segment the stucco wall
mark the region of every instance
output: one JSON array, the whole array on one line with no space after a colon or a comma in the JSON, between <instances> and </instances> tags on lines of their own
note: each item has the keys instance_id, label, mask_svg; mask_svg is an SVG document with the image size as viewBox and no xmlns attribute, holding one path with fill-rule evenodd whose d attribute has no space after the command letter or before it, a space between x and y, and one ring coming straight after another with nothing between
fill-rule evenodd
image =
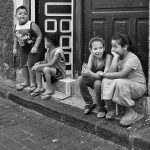
<instances>
[{"instance_id":1,"label":"stucco wall","mask_svg":"<svg viewBox=\"0 0 150 150\"><path fill-rule=\"evenodd\" d=\"M15 72L13 68L13 57L12 53L13 39L13 23L14 19L13 10L14 10L13 1L11 0L0 0L0 76L2 76L10 78L14 78L14 76Z\"/></svg>"},{"instance_id":2,"label":"stucco wall","mask_svg":"<svg viewBox=\"0 0 150 150\"><path fill-rule=\"evenodd\" d=\"M149 32L148 30L149 34L148 40L149 42L149 65L148 78L148 93L150 96L150 0L149 3Z\"/></svg>"}]
</instances>

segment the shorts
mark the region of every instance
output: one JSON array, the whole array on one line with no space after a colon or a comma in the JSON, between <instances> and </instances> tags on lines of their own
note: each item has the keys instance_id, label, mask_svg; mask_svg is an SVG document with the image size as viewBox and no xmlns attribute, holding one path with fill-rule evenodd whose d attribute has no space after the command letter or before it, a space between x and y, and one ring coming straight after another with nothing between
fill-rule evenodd
<instances>
[{"instance_id":1,"label":"shorts","mask_svg":"<svg viewBox=\"0 0 150 150\"><path fill-rule=\"evenodd\" d=\"M55 83L56 82L60 79L63 79L64 78L62 74L59 69L56 68L56 75L51 77L51 83ZM44 75L43 73L44 82L46 82L46 80Z\"/></svg>"},{"instance_id":2,"label":"shorts","mask_svg":"<svg viewBox=\"0 0 150 150\"><path fill-rule=\"evenodd\" d=\"M29 66L30 67L34 66L35 63L39 61L42 56L42 49L40 49L42 48L38 49L38 53L30 53L29 49L33 48L31 47L26 47L26 49L22 48L20 54L20 67L23 68L25 66Z\"/></svg>"}]
</instances>

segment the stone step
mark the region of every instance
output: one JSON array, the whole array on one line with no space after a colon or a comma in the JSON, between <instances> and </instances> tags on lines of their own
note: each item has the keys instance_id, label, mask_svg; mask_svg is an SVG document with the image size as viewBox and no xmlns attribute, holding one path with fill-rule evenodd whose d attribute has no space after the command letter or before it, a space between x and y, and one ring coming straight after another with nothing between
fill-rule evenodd
<instances>
[{"instance_id":1,"label":"stone step","mask_svg":"<svg viewBox=\"0 0 150 150\"><path fill-rule=\"evenodd\" d=\"M56 92L55 91L54 97L59 99L62 100L66 98L72 96L70 97L74 97L81 100L82 101L83 101L82 96L81 96L79 88L77 79L73 79L68 77L64 79L61 79L57 82L53 84L54 88ZM150 114L150 98L146 96L143 97L138 99L136 104L135 108L138 112L143 113ZM93 99L94 103L96 103L95 97L95 93L93 89L89 88L89 91ZM22 80L19 70L17 73L17 81L21 81ZM43 86L46 87L46 84L43 80Z\"/></svg>"}]
</instances>

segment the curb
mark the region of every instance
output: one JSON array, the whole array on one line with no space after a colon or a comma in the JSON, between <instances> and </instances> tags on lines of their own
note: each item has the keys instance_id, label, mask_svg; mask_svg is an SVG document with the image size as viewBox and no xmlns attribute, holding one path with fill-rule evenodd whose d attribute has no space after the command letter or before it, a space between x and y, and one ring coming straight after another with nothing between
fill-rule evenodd
<instances>
[{"instance_id":1,"label":"curb","mask_svg":"<svg viewBox=\"0 0 150 150\"><path fill-rule=\"evenodd\" d=\"M74 127L86 132L88 132L95 135L120 145L124 146L133 150L142 150L144 147L144 150L149 150L150 148L150 126L146 127L143 127L140 122L134 126L128 129L129 128L124 128L120 126L117 120L109 121L105 119L98 119L94 113L90 115L84 115L82 110L73 106L68 105L61 102L55 99L52 99L48 101L44 101L39 98L40 97L33 98L27 93L23 91L19 92L11 88L5 87L0 87L0 97L10 100L20 105L38 112L42 114L52 118L63 123ZM146 137L142 135L145 134L147 133Z\"/></svg>"}]
</instances>

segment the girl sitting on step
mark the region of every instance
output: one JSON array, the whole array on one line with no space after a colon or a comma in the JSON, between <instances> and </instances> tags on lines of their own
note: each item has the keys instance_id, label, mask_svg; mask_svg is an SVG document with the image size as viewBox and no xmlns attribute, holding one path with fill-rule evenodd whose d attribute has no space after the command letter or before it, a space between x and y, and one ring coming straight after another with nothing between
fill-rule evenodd
<instances>
[{"instance_id":1,"label":"girl sitting on step","mask_svg":"<svg viewBox=\"0 0 150 150\"><path fill-rule=\"evenodd\" d=\"M31 94L31 96L36 96L42 93L41 99L48 99L54 94L54 90L52 86L52 83L56 82L59 79L65 78L66 74L66 70L64 53L61 47L59 47L59 36L56 32L55 34L50 33L49 35L47 34L46 33L45 42L45 46L47 50L46 54L45 55L45 61L39 62L38 62L34 65L32 69L35 70L36 75L36 79L37 87ZM42 75L44 75L46 82L46 89L45 91L42 85Z\"/></svg>"},{"instance_id":2,"label":"girl sitting on step","mask_svg":"<svg viewBox=\"0 0 150 150\"><path fill-rule=\"evenodd\" d=\"M102 98L107 106L108 111L106 115L106 119L110 119L115 116L115 111L114 102L121 105L125 106L126 110L125 114L122 118L120 122L121 126L127 126L133 123L139 118L139 114L134 110L135 100L136 99L142 97L146 91L146 83L144 74L141 63L138 57L133 53L132 52L133 50L132 43L128 34L120 32L121 33L117 33L112 37L111 44L112 46L111 51L113 55L113 58L112 63L107 73L99 71L98 73L101 78L104 78L102 84Z\"/></svg>"},{"instance_id":3,"label":"girl sitting on step","mask_svg":"<svg viewBox=\"0 0 150 150\"><path fill-rule=\"evenodd\" d=\"M94 105L93 106L93 101L88 89L88 87L94 88L96 94L97 108L98 112L97 117L101 117L101 118L105 116L105 110L104 105L105 107L104 101L101 100L101 82L102 78L96 73L99 71L106 71L110 65L111 61L111 54L107 54L107 56L106 57L105 45L103 39L98 37L93 37L89 42L89 49L91 53L89 57L88 64L83 64L81 75L82 74L78 79L80 91L84 101L85 101L84 115L90 113Z\"/></svg>"}]
</instances>

